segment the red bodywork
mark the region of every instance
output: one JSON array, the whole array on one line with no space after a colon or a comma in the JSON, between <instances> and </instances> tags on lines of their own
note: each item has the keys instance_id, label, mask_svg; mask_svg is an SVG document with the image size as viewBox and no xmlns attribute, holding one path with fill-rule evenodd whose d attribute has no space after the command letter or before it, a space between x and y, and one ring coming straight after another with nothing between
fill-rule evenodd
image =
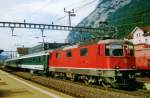
<instances>
[{"instance_id":1,"label":"red bodywork","mask_svg":"<svg viewBox=\"0 0 150 98\"><path fill-rule=\"evenodd\" d=\"M115 67L119 67L120 70L133 70L133 68L135 65L135 60L134 56L130 56L126 54L125 53L125 49L123 56L106 56L105 53L105 47L106 43L102 43L100 44L95 44L83 46L79 46L75 48L64 49L58 50L54 50L51 52L50 53L51 57L49 59L49 67L62 68L66 68L70 69L71 68L80 69L80 68L84 69L90 68L100 70L112 70L117 68ZM83 48L87 48L88 50L88 55L86 56L80 56L80 49ZM66 56L66 52L67 50L71 50L72 52L72 57L68 57ZM59 53L60 55L60 57L58 58L56 58L56 53Z\"/></svg>"},{"instance_id":2,"label":"red bodywork","mask_svg":"<svg viewBox=\"0 0 150 98\"><path fill-rule=\"evenodd\" d=\"M143 44L138 44L140 45L136 45L135 48L135 55L136 61L135 59L136 63L137 70L150 70L150 49L149 45Z\"/></svg>"}]
</instances>

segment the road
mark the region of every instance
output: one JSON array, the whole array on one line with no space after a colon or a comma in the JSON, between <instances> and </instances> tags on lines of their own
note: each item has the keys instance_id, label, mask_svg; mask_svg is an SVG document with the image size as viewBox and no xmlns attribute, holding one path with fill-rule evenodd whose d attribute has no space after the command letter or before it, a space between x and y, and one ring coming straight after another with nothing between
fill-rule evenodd
<instances>
[{"instance_id":1,"label":"road","mask_svg":"<svg viewBox=\"0 0 150 98\"><path fill-rule=\"evenodd\" d=\"M30 82L32 81L25 80L16 76L12 75L1 70L0 71L0 98L72 98L74 97L65 94L48 88L43 86L36 83Z\"/></svg>"}]
</instances>

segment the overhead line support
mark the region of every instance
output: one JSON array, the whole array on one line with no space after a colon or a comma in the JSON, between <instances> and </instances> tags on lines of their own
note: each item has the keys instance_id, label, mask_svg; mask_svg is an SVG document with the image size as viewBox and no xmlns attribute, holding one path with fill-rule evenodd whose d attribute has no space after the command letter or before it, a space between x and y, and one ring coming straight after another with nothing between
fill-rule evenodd
<instances>
[{"instance_id":1,"label":"overhead line support","mask_svg":"<svg viewBox=\"0 0 150 98\"><path fill-rule=\"evenodd\" d=\"M71 31L82 32L86 32L84 33L88 32L91 33L95 35L96 34L100 35L101 34L105 34L100 32L114 31L114 28L112 27L101 27L95 28L85 27L81 27L65 26L60 25L48 24L42 24L30 23L22 22L24 23L18 22L0 22L0 27L3 28L10 28L12 29L13 27L12 34L13 34L14 27L15 28L22 28L35 29L39 29L43 31L46 29L49 30L60 30Z\"/></svg>"}]
</instances>

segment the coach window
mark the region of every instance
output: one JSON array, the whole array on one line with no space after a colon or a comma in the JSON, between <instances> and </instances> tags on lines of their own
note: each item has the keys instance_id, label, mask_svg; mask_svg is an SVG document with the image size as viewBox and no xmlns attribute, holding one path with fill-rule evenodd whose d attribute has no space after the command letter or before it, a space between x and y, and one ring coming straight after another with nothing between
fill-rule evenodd
<instances>
[{"instance_id":1,"label":"coach window","mask_svg":"<svg viewBox=\"0 0 150 98\"><path fill-rule=\"evenodd\" d=\"M83 48L81 49L80 50L80 56L87 56L88 54L88 49L87 48Z\"/></svg>"},{"instance_id":2,"label":"coach window","mask_svg":"<svg viewBox=\"0 0 150 98\"><path fill-rule=\"evenodd\" d=\"M43 54L42 58L44 62L45 60L45 56Z\"/></svg>"},{"instance_id":3,"label":"coach window","mask_svg":"<svg viewBox=\"0 0 150 98\"><path fill-rule=\"evenodd\" d=\"M56 58L60 58L60 53L56 53Z\"/></svg>"},{"instance_id":4,"label":"coach window","mask_svg":"<svg viewBox=\"0 0 150 98\"><path fill-rule=\"evenodd\" d=\"M42 62L43 60L44 62L44 57L42 56L40 56Z\"/></svg>"},{"instance_id":5,"label":"coach window","mask_svg":"<svg viewBox=\"0 0 150 98\"><path fill-rule=\"evenodd\" d=\"M20 62L23 63L24 63L24 59L21 59Z\"/></svg>"},{"instance_id":6,"label":"coach window","mask_svg":"<svg viewBox=\"0 0 150 98\"><path fill-rule=\"evenodd\" d=\"M33 57L33 62L37 61L35 60L37 59Z\"/></svg>"},{"instance_id":7,"label":"coach window","mask_svg":"<svg viewBox=\"0 0 150 98\"><path fill-rule=\"evenodd\" d=\"M66 56L68 57L72 57L72 52L73 51L69 50L67 51L66 52Z\"/></svg>"},{"instance_id":8,"label":"coach window","mask_svg":"<svg viewBox=\"0 0 150 98\"><path fill-rule=\"evenodd\" d=\"M38 62L41 62L41 60L39 56L38 58Z\"/></svg>"}]
</instances>

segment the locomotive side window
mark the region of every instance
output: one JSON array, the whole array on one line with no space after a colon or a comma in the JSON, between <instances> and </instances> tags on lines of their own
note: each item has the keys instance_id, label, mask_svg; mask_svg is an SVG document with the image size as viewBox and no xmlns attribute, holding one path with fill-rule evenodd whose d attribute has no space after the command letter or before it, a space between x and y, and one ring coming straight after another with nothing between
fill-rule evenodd
<instances>
[{"instance_id":1,"label":"locomotive side window","mask_svg":"<svg viewBox=\"0 0 150 98\"><path fill-rule=\"evenodd\" d=\"M60 58L60 53L56 53L56 58Z\"/></svg>"},{"instance_id":2,"label":"locomotive side window","mask_svg":"<svg viewBox=\"0 0 150 98\"><path fill-rule=\"evenodd\" d=\"M73 51L69 50L67 51L66 52L66 56L68 57L72 57L72 52Z\"/></svg>"},{"instance_id":3,"label":"locomotive side window","mask_svg":"<svg viewBox=\"0 0 150 98\"><path fill-rule=\"evenodd\" d=\"M80 56L87 56L88 54L88 49L87 48L83 48L81 49L80 50Z\"/></svg>"},{"instance_id":4,"label":"locomotive side window","mask_svg":"<svg viewBox=\"0 0 150 98\"><path fill-rule=\"evenodd\" d=\"M98 48L98 54L100 57L100 45Z\"/></svg>"},{"instance_id":5,"label":"locomotive side window","mask_svg":"<svg viewBox=\"0 0 150 98\"><path fill-rule=\"evenodd\" d=\"M105 54L106 56L110 56L110 44L106 44L105 50Z\"/></svg>"}]
</instances>

